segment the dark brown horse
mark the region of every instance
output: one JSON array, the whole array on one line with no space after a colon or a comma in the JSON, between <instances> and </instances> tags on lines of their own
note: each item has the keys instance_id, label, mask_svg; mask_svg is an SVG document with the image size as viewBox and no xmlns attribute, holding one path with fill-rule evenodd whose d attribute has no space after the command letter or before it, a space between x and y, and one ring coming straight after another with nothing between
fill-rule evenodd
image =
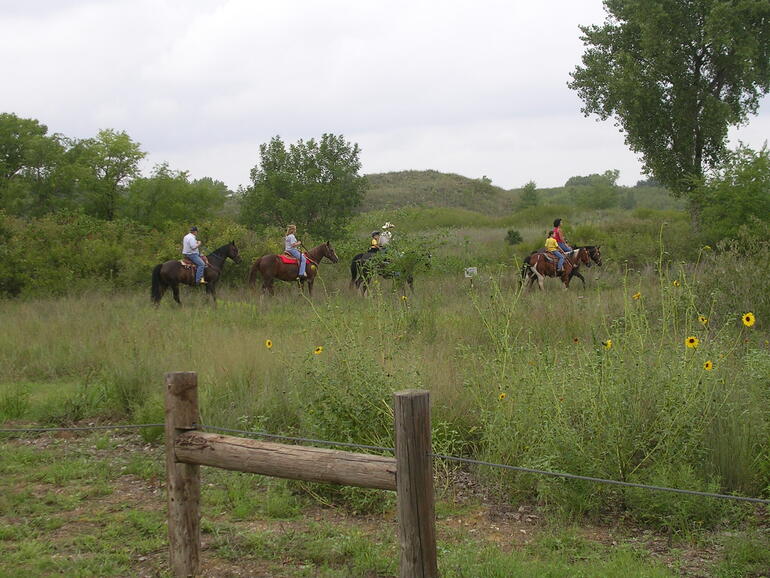
<instances>
[{"instance_id":1,"label":"dark brown horse","mask_svg":"<svg viewBox=\"0 0 770 578\"><path fill-rule=\"evenodd\" d=\"M267 291L273 296L274 292L273 283L275 279L290 282L298 280L299 266L296 260L292 263L284 263L280 255L269 254L259 258L253 263L249 272L248 281L250 286L254 287L258 274L262 279L262 289L263 293ZM307 286L309 294L312 295L313 284L321 261L324 257L328 259L333 263L337 263L339 260L334 250L329 242L325 242L304 253L308 259L306 270L307 277L304 282Z\"/></svg>"},{"instance_id":2,"label":"dark brown horse","mask_svg":"<svg viewBox=\"0 0 770 578\"><path fill-rule=\"evenodd\" d=\"M171 287L175 301L181 305L179 297L179 284L194 285L195 267L187 267L178 260L171 260L158 265L153 269L152 278L151 297L154 304L159 304L166 290ZM207 256L208 264L204 271L205 286L207 294L216 302L216 285L222 271L225 262L228 257L238 264L242 260L234 241L219 248Z\"/></svg>"},{"instance_id":3,"label":"dark brown horse","mask_svg":"<svg viewBox=\"0 0 770 578\"><path fill-rule=\"evenodd\" d=\"M542 291L544 288L543 281L545 277L557 277L561 279L565 290L569 288L570 281L577 268L583 264L590 268L591 260L589 250L585 247L574 249L566 254L563 269L561 273L557 273L557 261L554 257L552 262L545 252L538 252L533 254L528 257L529 261L528 268L522 270L523 276L522 282L529 281L529 288L533 285L536 279Z\"/></svg>"}]
</instances>

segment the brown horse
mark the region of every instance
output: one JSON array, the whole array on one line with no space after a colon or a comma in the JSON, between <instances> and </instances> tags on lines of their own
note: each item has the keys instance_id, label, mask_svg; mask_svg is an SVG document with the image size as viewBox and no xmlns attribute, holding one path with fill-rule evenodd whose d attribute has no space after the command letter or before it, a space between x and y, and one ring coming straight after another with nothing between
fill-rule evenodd
<instances>
[{"instance_id":1,"label":"brown horse","mask_svg":"<svg viewBox=\"0 0 770 578\"><path fill-rule=\"evenodd\" d=\"M591 258L588 248L582 247L568 252L564 262L564 266L561 273L557 273L557 260L551 261L544 252L540 252L533 254L528 257L529 261L528 270L523 268L523 282L529 280L529 288L533 285L536 279L541 290L544 290L543 279L546 277L559 277L564 285L564 290L568 289L573 272L577 275L576 269L583 263L590 268Z\"/></svg>"},{"instance_id":2,"label":"brown horse","mask_svg":"<svg viewBox=\"0 0 770 578\"><path fill-rule=\"evenodd\" d=\"M250 286L254 287L258 274L262 279L262 289L263 293L267 291L273 296L274 292L273 283L275 279L291 282L298 279L299 265L296 261L292 263L284 263L280 255L269 254L259 258L253 263L249 272L248 281ZM313 284L321 261L324 257L336 264L339 260L334 250L329 242L325 242L304 253L308 259L306 272L308 277L304 282L308 288L308 292L312 296Z\"/></svg>"},{"instance_id":3,"label":"brown horse","mask_svg":"<svg viewBox=\"0 0 770 578\"><path fill-rule=\"evenodd\" d=\"M179 284L194 285L195 267L187 267L177 259L156 265L152 273L151 297L154 304L159 304L166 290L171 287L175 301L181 305L179 297ZM219 248L207 256L208 264L204 271L205 286L207 294L216 302L216 285L222 271L226 259L230 258L236 263L240 263L242 259L234 241Z\"/></svg>"}]
</instances>

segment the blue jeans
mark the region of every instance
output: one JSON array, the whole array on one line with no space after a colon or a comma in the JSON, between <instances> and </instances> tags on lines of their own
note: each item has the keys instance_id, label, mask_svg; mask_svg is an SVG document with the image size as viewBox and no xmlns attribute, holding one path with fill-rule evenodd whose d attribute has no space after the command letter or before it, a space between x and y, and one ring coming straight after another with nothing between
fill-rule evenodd
<instances>
[{"instance_id":1,"label":"blue jeans","mask_svg":"<svg viewBox=\"0 0 770 578\"><path fill-rule=\"evenodd\" d=\"M198 253L194 254L185 254L185 256L196 265L195 282L197 285L201 280L204 274L204 270L206 266L203 260Z\"/></svg>"},{"instance_id":2,"label":"blue jeans","mask_svg":"<svg viewBox=\"0 0 770 578\"><path fill-rule=\"evenodd\" d=\"M551 253L557 257L558 259L557 270L563 270L564 261L565 257L564 254L558 251L552 251Z\"/></svg>"},{"instance_id":3,"label":"blue jeans","mask_svg":"<svg viewBox=\"0 0 770 578\"><path fill-rule=\"evenodd\" d=\"M299 260L299 276L304 276L306 268L306 258L299 250L295 248L287 249L287 252Z\"/></svg>"},{"instance_id":4,"label":"blue jeans","mask_svg":"<svg viewBox=\"0 0 770 578\"><path fill-rule=\"evenodd\" d=\"M557 241L558 246L565 252L569 252L573 250L572 249L570 246L565 243L558 243Z\"/></svg>"}]
</instances>

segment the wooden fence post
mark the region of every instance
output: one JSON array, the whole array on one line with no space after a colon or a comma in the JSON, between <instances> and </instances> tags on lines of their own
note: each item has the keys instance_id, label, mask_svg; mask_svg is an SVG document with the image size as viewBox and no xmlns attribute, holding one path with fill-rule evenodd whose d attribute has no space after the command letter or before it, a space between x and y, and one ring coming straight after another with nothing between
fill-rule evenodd
<instances>
[{"instance_id":1,"label":"wooden fence post","mask_svg":"<svg viewBox=\"0 0 770 578\"><path fill-rule=\"evenodd\" d=\"M397 500L399 524L399 537L401 549L400 574L401 578L438 578L436 547L432 457L429 391L409 390L395 393L394 411L395 427Z\"/></svg>"},{"instance_id":2,"label":"wooden fence post","mask_svg":"<svg viewBox=\"0 0 770 578\"><path fill-rule=\"evenodd\" d=\"M176 439L179 434L194 429L193 424L199 422L197 383L197 374L193 372L175 372L165 374L166 391L165 402L165 437L168 507L169 560L172 574L177 577L195 576L199 571L200 551L200 466L191 464L177 462L175 454Z\"/></svg>"}]
</instances>

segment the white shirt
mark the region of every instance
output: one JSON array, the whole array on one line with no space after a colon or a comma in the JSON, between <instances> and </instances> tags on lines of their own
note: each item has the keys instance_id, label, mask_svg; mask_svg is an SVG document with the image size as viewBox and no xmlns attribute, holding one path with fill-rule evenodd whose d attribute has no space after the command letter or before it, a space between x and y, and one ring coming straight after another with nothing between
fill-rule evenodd
<instances>
[{"instance_id":1,"label":"white shirt","mask_svg":"<svg viewBox=\"0 0 770 578\"><path fill-rule=\"evenodd\" d=\"M295 248L294 246L297 242L297 240L294 234L290 234L285 237L285 250L288 251Z\"/></svg>"},{"instance_id":2,"label":"white shirt","mask_svg":"<svg viewBox=\"0 0 770 578\"><path fill-rule=\"evenodd\" d=\"M190 231L183 239L183 243L182 254L199 254L198 246L198 242L195 235Z\"/></svg>"},{"instance_id":3,"label":"white shirt","mask_svg":"<svg viewBox=\"0 0 770 578\"><path fill-rule=\"evenodd\" d=\"M383 247L389 243L391 239L392 233L388 230L384 231L380 234L379 245L381 247Z\"/></svg>"}]
</instances>

